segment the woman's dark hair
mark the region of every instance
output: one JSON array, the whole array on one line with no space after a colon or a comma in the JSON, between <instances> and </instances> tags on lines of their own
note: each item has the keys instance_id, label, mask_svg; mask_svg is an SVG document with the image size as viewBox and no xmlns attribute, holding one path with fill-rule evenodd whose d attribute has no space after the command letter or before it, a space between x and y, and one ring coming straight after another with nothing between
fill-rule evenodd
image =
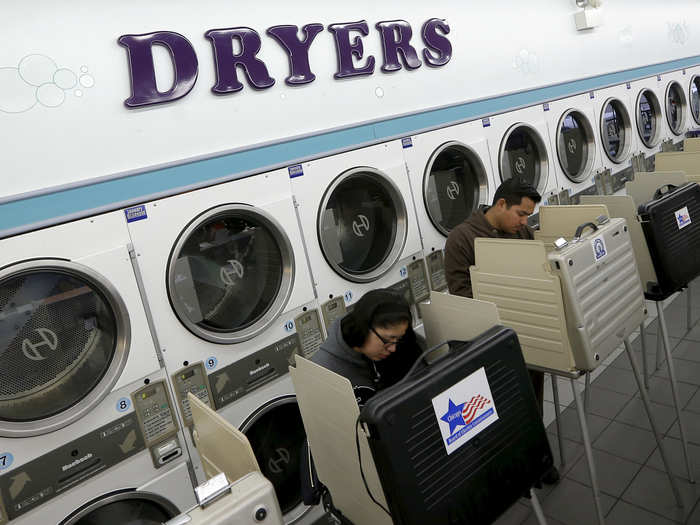
<instances>
[{"instance_id":1,"label":"woman's dark hair","mask_svg":"<svg viewBox=\"0 0 700 525\"><path fill-rule=\"evenodd\" d=\"M401 294L387 289L377 289L368 292L355 304L353 310L341 320L341 329L343 338L350 347L361 347L367 339L371 328L384 328L404 322L408 322L410 332L412 324L412 316L409 304Z\"/></svg>"}]
</instances>

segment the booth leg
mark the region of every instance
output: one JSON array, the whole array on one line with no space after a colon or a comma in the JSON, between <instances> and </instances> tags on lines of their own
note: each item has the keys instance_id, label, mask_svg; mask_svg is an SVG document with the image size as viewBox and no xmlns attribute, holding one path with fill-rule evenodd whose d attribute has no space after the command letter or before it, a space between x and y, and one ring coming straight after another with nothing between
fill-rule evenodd
<instances>
[{"instance_id":1,"label":"booth leg","mask_svg":"<svg viewBox=\"0 0 700 525\"><path fill-rule=\"evenodd\" d=\"M540 525L547 525L547 522L538 499L534 490L530 489L530 496L532 504L537 520Z\"/></svg>"},{"instance_id":2,"label":"booth leg","mask_svg":"<svg viewBox=\"0 0 700 525\"><path fill-rule=\"evenodd\" d=\"M678 505L682 507L683 505L679 489L670 467L664 446L662 441L662 437L659 432L652 414L649 398L647 393L643 386L629 340L625 339L624 344L638 387L647 415L659 449L660 454L670 481L671 487Z\"/></svg>"},{"instance_id":3,"label":"booth leg","mask_svg":"<svg viewBox=\"0 0 700 525\"><path fill-rule=\"evenodd\" d=\"M590 371L587 371L585 375L585 381L584 404L584 409L587 415L589 413L590 405Z\"/></svg>"},{"instance_id":4,"label":"booth leg","mask_svg":"<svg viewBox=\"0 0 700 525\"><path fill-rule=\"evenodd\" d=\"M655 371L659 371L661 364L662 338L660 320L658 320L659 326L657 327L656 342L655 369ZM664 309L660 306L660 302L657 302L657 309L661 311Z\"/></svg>"},{"instance_id":5,"label":"booth leg","mask_svg":"<svg viewBox=\"0 0 700 525\"><path fill-rule=\"evenodd\" d=\"M686 289L686 305L687 309L686 314L687 332L691 330L693 324L692 321L692 293L691 289L692 283L689 283Z\"/></svg>"},{"instance_id":6,"label":"booth leg","mask_svg":"<svg viewBox=\"0 0 700 525\"><path fill-rule=\"evenodd\" d=\"M572 391L574 396L577 411L586 454L593 493L596 510L599 524L604 525L604 518L601 503L597 477L591 443L587 424L580 393L576 390L576 381L570 378Z\"/></svg>"},{"instance_id":7,"label":"booth leg","mask_svg":"<svg viewBox=\"0 0 700 525\"><path fill-rule=\"evenodd\" d=\"M659 337L663 337L663 344L665 351L671 386L678 422L680 434L684 452L689 482L695 483L689 456L687 441L683 424L680 404L675 373L675 367L673 363L669 341L667 327L664 312L660 302L656 302L659 319Z\"/></svg>"},{"instance_id":8,"label":"booth leg","mask_svg":"<svg viewBox=\"0 0 700 525\"><path fill-rule=\"evenodd\" d=\"M642 355L643 377L644 384L644 388L648 390L649 389L648 378L649 377L646 344L646 331L645 326L643 321L640 327L641 349Z\"/></svg>"},{"instance_id":9,"label":"booth leg","mask_svg":"<svg viewBox=\"0 0 700 525\"><path fill-rule=\"evenodd\" d=\"M561 414L559 400L559 396L557 378L558 377L551 373L552 388L555 410L555 418L557 430L557 435L559 447L560 459L560 467L565 466L565 458L561 425Z\"/></svg>"}]
</instances>

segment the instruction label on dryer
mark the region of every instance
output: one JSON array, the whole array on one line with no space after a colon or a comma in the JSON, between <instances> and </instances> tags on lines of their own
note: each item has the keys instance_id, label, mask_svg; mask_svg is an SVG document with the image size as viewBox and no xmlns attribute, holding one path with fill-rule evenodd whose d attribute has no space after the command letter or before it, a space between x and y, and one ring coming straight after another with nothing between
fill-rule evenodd
<instances>
[{"instance_id":1,"label":"instruction label on dryer","mask_svg":"<svg viewBox=\"0 0 700 525\"><path fill-rule=\"evenodd\" d=\"M404 279L388 287L387 288L404 296L409 305L414 304L414 300L410 282L409 279Z\"/></svg>"},{"instance_id":2,"label":"instruction label on dryer","mask_svg":"<svg viewBox=\"0 0 700 525\"><path fill-rule=\"evenodd\" d=\"M111 467L145 449L145 443L134 412L89 433L11 471L0 477L0 493L9 519L12 520L43 504L67 490L86 481L95 475Z\"/></svg>"},{"instance_id":3,"label":"instruction label on dryer","mask_svg":"<svg viewBox=\"0 0 700 525\"><path fill-rule=\"evenodd\" d=\"M185 426L189 426L193 423L190 405L187 396L190 392L208 406L212 406L213 402L210 396L210 387L204 369L203 364L200 362L180 370L172 376L173 383Z\"/></svg>"},{"instance_id":4,"label":"instruction label on dryer","mask_svg":"<svg viewBox=\"0 0 700 525\"><path fill-rule=\"evenodd\" d=\"M418 303L427 300L430 296L430 292L424 263L422 259L420 259L408 265L408 278L410 282L412 292L415 302Z\"/></svg>"},{"instance_id":5,"label":"instruction label on dryer","mask_svg":"<svg viewBox=\"0 0 700 525\"><path fill-rule=\"evenodd\" d=\"M431 286L431 289L435 291L440 291L446 289L447 287L444 265L443 253L441 250L430 253L427 257L427 261Z\"/></svg>"},{"instance_id":6,"label":"instruction label on dryer","mask_svg":"<svg viewBox=\"0 0 700 525\"><path fill-rule=\"evenodd\" d=\"M318 311L314 309L303 313L295 319L295 323L299 339L301 344L302 354L304 357L309 358L318 350L323 341L323 336Z\"/></svg>"}]
</instances>

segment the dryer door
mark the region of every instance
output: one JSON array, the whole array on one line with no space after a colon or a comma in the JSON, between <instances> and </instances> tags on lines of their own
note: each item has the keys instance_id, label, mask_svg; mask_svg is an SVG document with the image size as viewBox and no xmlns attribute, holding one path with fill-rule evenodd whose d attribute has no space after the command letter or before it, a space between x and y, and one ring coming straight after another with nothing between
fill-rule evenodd
<instances>
[{"instance_id":1,"label":"dryer door","mask_svg":"<svg viewBox=\"0 0 700 525\"><path fill-rule=\"evenodd\" d=\"M303 506L300 484L300 468L301 452L306 436L296 397L292 395L285 395L266 403L249 416L240 429L247 437L253 450L262 473L273 485L282 511L285 515L285 522L295 519L309 510Z\"/></svg>"},{"instance_id":2,"label":"dryer door","mask_svg":"<svg viewBox=\"0 0 700 525\"><path fill-rule=\"evenodd\" d=\"M478 154L466 145L453 141L441 145L432 155L426 167L423 182L423 195L428 216L436 229L446 236L457 225L466 219L482 204L486 204L488 197L488 184L486 170Z\"/></svg>"},{"instance_id":3,"label":"dryer door","mask_svg":"<svg viewBox=\"0 0 700 525\"><path fill-rule=\"evenodd\" d=\"M60 523L60 525L123 525L127 524L150 525L159 525L178 515L179 511L175 505L161 496L148 492L131 490L109 494L99 498L81 508Z\"/></svg>"},{"instance_id":4,"label":"dryer door","mask_svg":"<svg viewBox=\"0 0 700 525\"><path fill-rule=\"evenodd\" d=\"M672 132L676 135L680 135L684 130L685 116L687 104L685 94L681 86L678 82L674 81L668 84L666 95L666 115L669 126Z\"/></svg>"},{"instance_id":5,"label":"dryer door","mask_svg":"<svg viewBox=\"0 0 700 525\"><path fill-rule=\"evenodd\" d=\"M601 112L600 120L601 134L604 151L611 161L617 163L621 163L625 161L631 148L631 129L630 118L624 104L618 98L610 98L605 103Z\"/></svg>"},{"instance_id":6,"label":"dryer door","mask_svg":"<svg viewBox=\"0 0 700 525\"><path fill-rule=\"evenodd\" d=\"M169 262L167 280L169 298L177 317L196 336L215 343L230 344L245 341L261 333L272 323L283 310L291 293L294 276L294 258L291 244L281 225L269 214L263 210L240 204L231 204L214 208L195 218L180 235L173 249Z\"/></svg>"},{"instance_id":7,"label":"dryer door","mask_svg":"<svg viewBox=\"0 0 700 525\"><path fill-rule=\"evenodd\" d=\"M502 181L515 177L521 177L531 184L542 195L545 191L548 175L548 156L544 140L535 128L525 123L519 123L512 126L503 137L501 144L499 158L499 168Z\"/></svg>"},{"instance_id":8,"label":"dryer door","mask_svg":"<svg viewBox=\"0 0 700 525\"><path fill-rule=\"evenodd\" d=\"M560 165L567 178L574 182L583 182L587 180L592 169L595 157L595 145L592 127L587 117L579 110L568 110L561 117L557 131L557 152Z\"/></svg>"},{"instance_id":9,"label":"dryer door","mask_svg":"<svg viewBox=\"0 0 700 525\"><path fill-rule=\"evenodd\" d=\"M57 260L36 260L8 267L0 273L0 435L15 437L42 434L58 429L81 417L110 392L125 365L130 341L130 328L127 310L116 289L100 275L84 265Z\"/></svg>"},{"instance_id":10,"label":"dryer door","mask_svg":"<svg viewBox=\"0 0 700 525\"><path fill-rule=\"evenodd\" d=\"M637 129L641 140L647 148L652 148L658 144L660 135L659 124L661 109L658 99L654 93L648 89L644 89L638 96L636 109Z\"/></svg>"},{"instance_id":11,"label":"dryer door","mask_svg":"<svg viewBox=\"0 0 700 525\"><path fill-rule=\"evenodd\" d=\"M347 280L354 282L372 282L388 272L401 255L407 235L407 217L405 204L398 188L391 179L375 169L367 167L358 167L344 173L335 179L326 191L319 208L318 221L318 237L323 254L334 271Z\"/></svg>"},{"instance_id":12,"label":"dryer door","mask_svg":"<svg viewBox=\"0 0 700 525\"><path fill-rule=\"evenodd\" d=\"M700 124L700 76L694 75L691 80L689 88L689 92L690 106L691 112L696 124Z\"/></svg>"}]
</instances>

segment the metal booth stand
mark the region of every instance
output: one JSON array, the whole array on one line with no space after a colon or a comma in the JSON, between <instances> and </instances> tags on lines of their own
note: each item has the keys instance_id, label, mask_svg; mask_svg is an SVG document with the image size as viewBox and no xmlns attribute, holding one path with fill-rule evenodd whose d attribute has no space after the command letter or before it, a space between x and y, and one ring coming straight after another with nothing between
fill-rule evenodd
<instances>
[{"instance_id":1,"label":"metal booth stand","mask_svg":"<svg viewBox=\"0 0 700 525\"><path fill-rule=\"evenodd\" d=\"M602 525L604 521L590 437L581 395L576 388L576 378L593 370L624 342L657 444L677 503L682 506L679 489L672 475L665 449L650 409L649 400L632 353L629 337L646 316L645 303L628 228L623 219L607 219L610 215L606 207L601 205L577 205L573 206L544 206L540 208L540 229L534 241L477 238L475 242L476 265L471 268L472 282L475 298L496 303L503 324L512 328L517 332L528 367L552 374L554 386L558 376L569 379L574 397L588 464L598 521ZM605 249L600 256L594 252L599 238L603 239ZM591 235L582 232L589 227L596 229ZM558 392L554 390L556 407L558 407ZM557 240L562 238L572 240L571 244ZM563 447L559 430L560 452Z\"/></svg>"}]
</instances>

